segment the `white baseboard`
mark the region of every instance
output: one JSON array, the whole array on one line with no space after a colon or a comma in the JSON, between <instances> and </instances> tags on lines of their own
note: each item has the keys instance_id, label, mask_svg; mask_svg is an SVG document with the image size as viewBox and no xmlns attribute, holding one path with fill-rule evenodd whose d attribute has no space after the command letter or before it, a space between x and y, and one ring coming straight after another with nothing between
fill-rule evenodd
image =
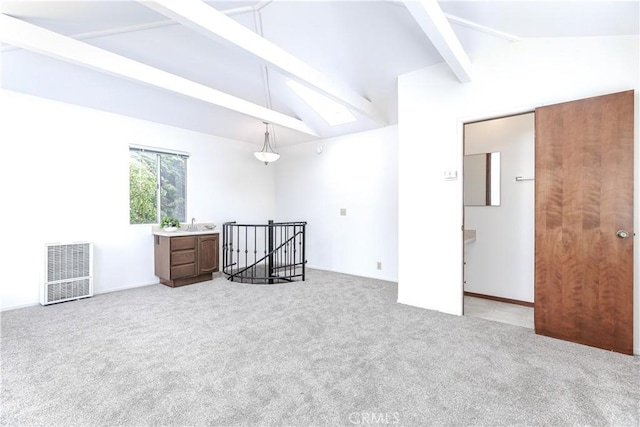
<instances>
[{"instance_id":1,"label":"white baseboard","mask_svg":"<svg viewBox=\"0 0 640 427\"><path fill-rule=\"evenodd\" d=\"M396 283L398 282L397 278L391 278L382 276L378 276L366 275L358 273L344 271L317 266L307 265L306 268L317 270L327 271L337 273L344 274L361 277L379 280L392 282Z\"/></svg>"},{"instance_id":2,"label":"white baseboard","mask_svg":"<svg viewBox=\"0 0 640 427\"><path fill-rule=\"evenodd\" d=\"M121 287L108 289L104 290L94 290L94 296L97 295L126 290L140 287L158 284L160 282L157 280L152 281L134 284ZM10 311L13 310L35 306L41 305L38 299L37 301L5 307L0 308L0 312Z\"/></svg>"},{"instance_id":3,"label":"white baseboard","mask_svg":"<svg viewBox=\"0 0 640 427\"><path fill-rule=\"evenodd\" d=\"M36 306L40 305L40 301L36 301L34 302L33 302L22 304L12 306L4 307L1 308L0 311L1 312L9 311L24 308Z\"/></svg>"},{"instance_id":4,"label":"white baseboard","mask_svg":"<svg viewBox=\"0 0 640 427\"><path fill-rule=\"evenodd\" d=\"M397 303L404 305L405 305L422 309L428 310L439 311L432 308L406 301L399 298L397 299Z\"/></svg>"},{"instance_id":5,"label":"white baseboard","mask_svg":"<svg viewBox=\"0 0 640 427\"><path fill-rule=\"evenodd\" d=\"M106 294L108 293L121 291L140 287L152 285L159 284L159 280L153 280L155 281L150 281L146 282L123 286L124 287L112 288L104 290L95 290L95 287L94 290L94 295Z\"/></svg>"}]
</instances>

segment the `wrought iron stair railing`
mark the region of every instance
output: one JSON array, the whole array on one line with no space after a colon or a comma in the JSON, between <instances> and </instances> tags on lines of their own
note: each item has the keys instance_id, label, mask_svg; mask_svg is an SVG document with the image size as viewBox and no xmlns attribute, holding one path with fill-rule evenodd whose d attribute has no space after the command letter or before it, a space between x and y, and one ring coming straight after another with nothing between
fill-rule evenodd
<instances>
[{"instance_id":1,"label":"wrought iron stair railing","mask_svg":"<svg viewBox=\"0 0 640 427\"><path fill-rule=\"evenodd\" d=\"M234 222L223 223L223 271L228 280L256 284L269 284L285 282L290 282L297 278L305 279L305 236L306 222L291 222L275 223L269 220L268 224L238 224Z\"/></svg>"}]
</instances>

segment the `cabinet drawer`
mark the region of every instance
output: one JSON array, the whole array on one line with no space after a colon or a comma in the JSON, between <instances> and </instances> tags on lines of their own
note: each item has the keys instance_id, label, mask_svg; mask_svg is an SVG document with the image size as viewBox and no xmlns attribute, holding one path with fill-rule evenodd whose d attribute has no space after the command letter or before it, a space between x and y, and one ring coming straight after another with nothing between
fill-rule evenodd
<instances>
[{"instance_id":1,"label":"cabinet drawer","mask_svg":"<svg viewBox=\"0 0 640 427\"><path fill-rule=\"evenodd\" d=\"M195 249L196 245L197 237L193 236L188 236L184 237L171 237L171 250L173 251L178 250Z\"/></svg>"},{"instance_id":2,"label":"cabinet drawer","mask_svg":"<svg viewBox=\"0 0 640 427\"><path fill-rule=\"evenodd\" d=\"M191 263L195 263L195 250L186 250L182 251L173 251L171 254L171 267Z\"/></svg>"},{"instance_id":3,"label":"cabinet drawer","mask_svg":"<svg viewBox=\"0 0 640 427\"><path fill-rule=\"evenodd\" d=\"M171 267L171 280L175 279L194 276L196 275L196 269L195 262L191 264L186 264L178 266Z\"/></svg>"}]
</instances>

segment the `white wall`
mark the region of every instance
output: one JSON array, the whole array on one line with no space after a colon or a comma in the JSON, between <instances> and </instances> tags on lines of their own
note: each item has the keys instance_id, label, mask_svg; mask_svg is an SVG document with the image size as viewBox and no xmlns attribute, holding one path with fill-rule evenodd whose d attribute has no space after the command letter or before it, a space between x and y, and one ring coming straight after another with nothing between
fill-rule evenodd
<instances>
[{"instance_id":1,"label":"white wall","mask_svg":"<svg viewBox=\"0 0 640 427\"><path fill-rule=\"evenodd\" d=\"M465 206L465 228L476 230L476 241L464 245L465 255L465 291L511 299L530 302L534 302L534 181L515 182L515 177L533 178L535 165L534 150L534 113L520 115L465 125L464 140L465 155L495 152L501 153L500 179L501 195L501 206ZM464 175L465 185L468 177Z\"/></svg>"},{"instance_id":2,"label":"white wall","mask_svg":"<svg viewBox=\"0 0 640 427\"><path fill-rule=\"evenodd\" d=\"M444 64L399 76L399 302L460 315L462 311L462 181L445 181L442 174L445 169L462 170L462 123L530 110L534 107L631 89L636 89L635 229L639 230L638 218L640 197L638 129L639 95L639 44L637 35L619 37L532 39L519 42L473 58L473 81L467 84L460 84ZM640 296L639 277L640 253L637 232L635 242L635 352L640 354ZM413 227L420 221L423 227ZM415 197L422 192L424 198ZM424 203L425 199L436 203Z\"/></svg>"},{"instance_id":3,"label":"white wall","mask_svg":"<svg viewBox=\"0 0 640 427\"><path fill-rule=\"evenodd\" d=\"M153 242L150 225L129 225L128 148L131 143L190 152L187 169L187 218L195 217L199 222L212 221L219 225L228 220L263 222L275 215L274 170L256 161L252 154L256 146L240 142L7 91L2 91L0 101L2 156L0 180L3 184L2 193L3 253L1 258L3 279L0 283L1 309L38 303L45 243L85 240L94 242L95 259L94 284L97 293L156 283L153 268Z\"/></svg>"},{"instance_id":4,"label":"white wall","mask_svg":"<svg viewBox=\"0 0 640 427\"><path fill-rule=\"evenodd\" d=\"M309 267L393 281L397 281L397 179L398 175L397 126L391 126L382 129L322 140L312 143L280 148L281 156L276 165L276 178L277 220L307 220L307 258ZM347 210L347 216L340 216L341 207ZM382 270L377 270L377 262L382 262ZM317 147L322 147L322 153L317 153Z\"/></svg>"}]
</instances>

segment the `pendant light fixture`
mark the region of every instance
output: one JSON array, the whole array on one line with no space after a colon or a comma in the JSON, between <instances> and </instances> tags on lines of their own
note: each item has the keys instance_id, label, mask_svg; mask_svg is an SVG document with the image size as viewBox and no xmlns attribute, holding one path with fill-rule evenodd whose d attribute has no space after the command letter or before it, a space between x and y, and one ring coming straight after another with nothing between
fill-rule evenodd
<instances>
[{"instance_id":1,"label":"pendant light fixture","mask_svg":"<svg viewBox=\"0 0 640 427\"><path fill-rule=\"evenodd\" d=\"M269 137L268 124L267 122L263 122L265 125L265 137L263 146L261 151L254 152L254 156L259 160L264 162L266 166L269 162L277 161L280 156L271 146Z\"/></svg>"},{"instance_id":2,"label":"pendant light fixture","mask_svg":"<svg viewBox=\"0 0 640 427\"><path fill-rule=\"evenodd\" d=\"M269 129L268 127L269 123L264 121L265 127L265 134L264 143L261 151L254 152L254 156L260 161L264 162L266 166L271 162L278 160L280 156L271 145ZM272 109L271 93L270 89L269 72L267 66L263 64L262 67L262 74L265 92L265 96L267 104L267 108ZM260 10L264 5L258 8L254 8L254 20L256 28L256 32L263 38L262 18ZM276 145L275 133L273 134L273 144ZM275 132L275 128L271 130Z\"/></svg>"}]
</instances>

